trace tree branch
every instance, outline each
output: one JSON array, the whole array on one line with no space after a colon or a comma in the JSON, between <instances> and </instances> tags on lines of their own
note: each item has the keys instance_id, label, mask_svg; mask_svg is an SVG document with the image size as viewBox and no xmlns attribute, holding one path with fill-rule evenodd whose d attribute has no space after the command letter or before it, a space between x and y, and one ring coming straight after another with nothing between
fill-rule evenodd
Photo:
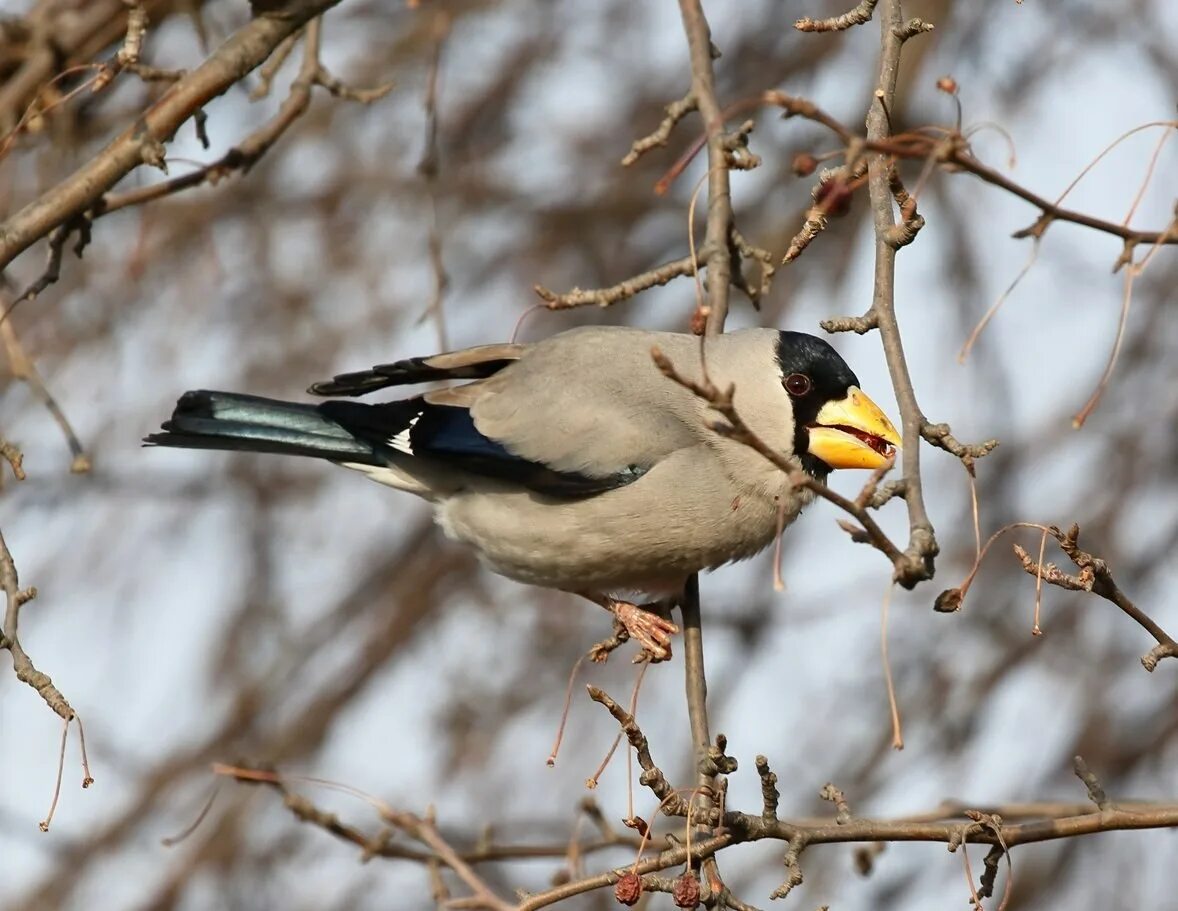
<instances>
[{"instance_id":1,"label":"tree branch","mask_svg":"<svg viewBox=\"0 0 1178 911\"><path fill-rule=\"evenodd\" d=\"M6 594L6 608L3 628L0 628L0 650L8 650L12 657L13 666L17 679L33 688L53 711L68 723L77 716L73 708L54 684L49 676L36 668L20 643L18 629L21 608L37 596L36 588L20 589L16 565L0 533L0 585ZM18 472L18 479L23 474Z\"/></svg>"},{"instance_id":2,"label":"tree branch","mask_svg":"<svg viewBox=\"0 0 1178 911\"><path fill-rule=\"evenodd\" d=\"M925 419L918 405L904 352L895 306L895 270L896 246L890 239L895 223L889 162L881 155L869 159L869 192L876 238L874 290L870 312L874 313L901 414L903 448L902 473L909 516L910 536L903 563L897 566L896 581L908 589L933 576L935 556L939 550L923 499L920 466L920 441ZM881 0L879 14L881 48L876 91L867 117L867 139L877 141L885 139L891 134L891 112L895 107L895 92L903 40L898 31L904 25L900 0Z\"/></svg>"},{"instance_id":3,"label":"tree branch","mask_svg":"<svg viewBox=\"0 0 1178 911\"><path fill-rule=\"evenodd\" d=\"M258 66L287 38L311 19L334 6L340 0L288 0L282 4L273 3L225 41L201 65L175 82L168 91L101 151L69 176L0 224L0 271L5 268L21 253L62 223L79 215L92 206L123 177L141 164L162 162L163 144L170 140L179 128L214 98L220 95Z\"/></svg>"},{"instance_id":4,"label":"tree branch","mask_svg":"<svg viewBox=\"0 0 1178 911\"><path fill-rule=\"evenodd\" d=\"M1061 549L1080 570L1079 576L1065 573L1053 564L1041 564L1018 545L1014 545L1014 551L1025 571L1049 584L1070 590L1091 592L1113 603L1136 622L1154 638L1158 644L1140 659L1146 671L1153 672L1160 660L1167 657L1178 658L1178 643L1155 621L1128 598L1116 583L1106 562L1079 548L1078 544L1079 526L1074 523L1066 533L1056 526L1047 527L1047 531L1058 543Z\"/></svg>"},{"instance_id":5,"label":"tree branch","mask_svg":"<svg viewBox=\"0 0 1178 911\"><path fill-rule=\"evenodd\" d=\"M728 311L728 292L731 275L731 253L728 241L733 224L728 163L723 113L716 97L713 81L713 60L718 54L711 42L711 34L700 0L680 0L680 10L689 47L692 73L692 93L704 123L707 139L708 185L707 216L705 240L708 302L707 333L713 334L723 331Z\"/></svg>"}]
</instances>

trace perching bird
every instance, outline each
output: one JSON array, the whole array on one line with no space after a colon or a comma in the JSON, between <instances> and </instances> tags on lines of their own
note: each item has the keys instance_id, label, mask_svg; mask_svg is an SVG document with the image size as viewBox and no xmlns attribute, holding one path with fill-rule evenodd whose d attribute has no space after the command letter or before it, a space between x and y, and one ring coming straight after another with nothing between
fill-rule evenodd
<instances>
[{"instance_id":1,"label":"perching bird","mask_svg":"<svg viewBox=\"0 0 1178 911\"><path fill-rule=\"evenodd\" d=\"M170 420L144 442L162 446L291 454L326 459L428 500L444 533L471 546L489 569L515 580L583 595L613 612L631 637L656 658L666 657L674 624L641 605L619 599L621 593L679 594L690 574L752 556L775 540L781 503L786 525L813 496L752 449L709 428L707 403L660 373L650 354L655 345L689 378L701 380L700 338L620 327L575 328L537 343L489 345L392 363L313 384L308 391L319 396L358 396L388 387L444 380L472 381L401 400L374 404L334 400L316 404L287 402L233 393L193 390L182 395ZM834 468L877 468L887 463L901 442L888 418L860 389L854 373L828 343L809 334L754 328L704 339L707 375L720 389L735 383L735 408L752 432L820 479Z\"/></svg>"}]
</instances>

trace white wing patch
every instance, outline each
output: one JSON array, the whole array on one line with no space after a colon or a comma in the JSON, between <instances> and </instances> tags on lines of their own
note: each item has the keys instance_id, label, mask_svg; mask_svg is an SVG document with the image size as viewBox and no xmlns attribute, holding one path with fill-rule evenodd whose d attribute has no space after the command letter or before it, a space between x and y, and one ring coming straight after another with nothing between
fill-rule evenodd
<instances>
[{"instance_id":1,"label":"white wing patch","mask_svg":"<svg viewBox=\"0 0 1178 911\"><path fill-rule=\"evenodd\" d=\"M420 412L410 420L405 428L396 434L387 441L392 448L408 455L414 455L410 439L410 433L422 416Z\"/></svg>"},{"instance_id":2,"label":"white wing patch","mask_svg":"<svg viewBox=\"0 0 1178 911\"><path fill-rule=\"evenodd\" d=\"M385 466L375 466L362 463L340 463L342 467L352 469L363 473L371 480L381 484L418 495L430 500L435 499L435 492L422 480L393 465Z\"/></svg>"}]
</instances>

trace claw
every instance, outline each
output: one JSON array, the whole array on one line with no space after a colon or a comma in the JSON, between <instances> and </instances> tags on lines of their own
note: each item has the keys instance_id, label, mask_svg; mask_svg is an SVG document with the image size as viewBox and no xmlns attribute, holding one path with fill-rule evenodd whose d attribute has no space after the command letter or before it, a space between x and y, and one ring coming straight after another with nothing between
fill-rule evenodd
<instances>
[{"instance_id":1,"label":"claw","mask_svg":"<svg viewBox=\"0 0 1178 911\"><path fill-rule=\"evenodd\" d=\"M635 641L656 661L666 660L671 657L671 641L670 636L679 632L678 626L666 619L641 606L629 602L611 601L609 608L615 615L631 639Z\"/></svg>"}]
</instances>

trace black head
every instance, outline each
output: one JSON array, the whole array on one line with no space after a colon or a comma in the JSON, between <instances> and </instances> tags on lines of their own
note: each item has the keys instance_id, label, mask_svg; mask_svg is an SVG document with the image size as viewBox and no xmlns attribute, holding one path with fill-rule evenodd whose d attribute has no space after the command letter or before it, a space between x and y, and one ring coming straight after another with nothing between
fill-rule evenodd
<instances>
[{"instance_id":1,"label":"black head","mask_svg":"<svg viewBox=\"0 0 1178 911\"><path fill-rule=\"evenodd\" d=\"M805 333L780 331L777 347L777 359L781 372L781 381L792 401L795 425L794 452L801 461L805 472L821 478L830 472L830 467L808 452L809 438L807 426L814 423L821 408L829 402L843 399L851 386L858 386L859 382L852 370L830 344L819 338Z\"/></svg>"}]
</instances>

